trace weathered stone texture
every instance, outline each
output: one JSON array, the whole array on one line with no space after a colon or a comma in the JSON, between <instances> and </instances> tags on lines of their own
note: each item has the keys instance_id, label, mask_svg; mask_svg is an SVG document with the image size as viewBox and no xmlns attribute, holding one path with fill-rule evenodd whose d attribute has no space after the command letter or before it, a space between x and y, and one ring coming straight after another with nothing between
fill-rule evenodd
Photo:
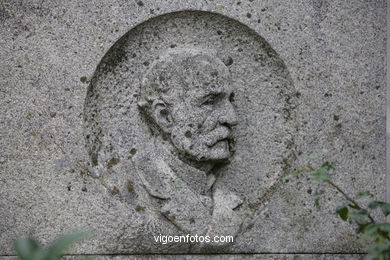
<instances>
[{"instance_id":1,"label":"weathered stone texture","mask_svg":"<svg viewBox=\"0 0 390 260\"><path fill-rule=\"evenodd\" d=\"M94 231L94 238L79 244L69 253L82 254L202 253L208 252L227 253L361 253L353 227L337 218L334 208L343 203L341 195L328 190L318 211L314 206L312 192L316 188L305 178L283 182L281 176L303 165L310 154L324 148L330 152L319 160L330 160L337 168L333 179L350 194L369 189L379 199L383 199L385 191L385 85L386 2L358 0L284 1L217 0L211 1L99 1L34 1L2 0L0 7L0 255L13 255L12 240L30 234L47 243L59 234L77 229ZM143 159L151 151L160 156L160 152L151 148L148 124L140 115L138 94L149 69L167 50L201 48L221 63L212 67L222 75L226 65L231 77L236 120L228 119L232 131L220 133L224 140L218 146L229 161L215 174L214 188L228 193L199 192L215 200L215 215L183 218L192 221L176 223L171 214L177 207L161 203L138 170L149 166ZM214 232L212 228L205 228L210 223L219 224L222 220L226 216L241 229L230 228L236 236L234 245L215 248L205 248L181 244L164 245L153 242L153 234L176 235L177 230L193 232ZM354 255L263 255L249 256L239 255L243 259L356 259ZM139 259L166 259L152 256L107 256L102 258ZM202 207L180 200L189 215ZM227 146L233 138L235 154L226 156ZM235 259L236 256L208 256L207 259ZM199 178L188 182L208 184L208 180ZM164 173L169 172L163 164L157 164ZM186 259L202 259L202 256L186 256ZM190 226L200 220L203 224L196 227ZM182 138L177 143L185 143L188 139ZM170 259L184 259L173 255Z\"/></svg>"}]
</instances>

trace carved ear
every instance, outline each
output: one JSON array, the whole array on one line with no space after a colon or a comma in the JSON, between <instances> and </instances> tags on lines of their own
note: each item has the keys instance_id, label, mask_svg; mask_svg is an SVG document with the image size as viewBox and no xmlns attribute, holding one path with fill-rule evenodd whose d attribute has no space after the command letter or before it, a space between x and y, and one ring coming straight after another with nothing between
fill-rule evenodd
<instances>
[{"instance_id":1,"label":"carved ear","mask_svg":"<svg viewBox=\"0 0 390 260\"><path fill-rule=\"evenodd\" d=\"M166 106L165 102L160 99L156 99L153 103L151 108L152 114L152 116L157 125L166 133L170 133L174 122L171 114L168 109L167 104Z\"/></svg>"}]
</instances>

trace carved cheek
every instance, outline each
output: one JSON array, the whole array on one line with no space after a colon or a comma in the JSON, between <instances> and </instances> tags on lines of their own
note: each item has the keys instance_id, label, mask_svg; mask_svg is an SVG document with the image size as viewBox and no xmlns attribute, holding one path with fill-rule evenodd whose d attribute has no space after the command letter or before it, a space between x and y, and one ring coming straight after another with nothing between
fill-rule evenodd
<instances>
[{"instance_id":1,"label":"carved cheek","mask_svg":"<svg viewBox=\"0 0 390 260\"><path fill-rule=\"evenodd\" d=\"M218 122L218 117L216 112L214 111L210 111L212 112L207 113L203 116L201 124L202 126L201 128L203 133L206 134L207 134L215 128Z\"/></svg>"}]
</instances>

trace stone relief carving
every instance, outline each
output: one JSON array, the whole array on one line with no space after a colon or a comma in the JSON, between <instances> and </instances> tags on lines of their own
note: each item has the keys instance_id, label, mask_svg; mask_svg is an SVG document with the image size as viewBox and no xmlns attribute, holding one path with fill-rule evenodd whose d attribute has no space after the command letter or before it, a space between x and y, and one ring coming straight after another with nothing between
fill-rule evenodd
<instances>
[{"instance_id":1,"label":"stone relief carving","mask_svg":"<svg viewBox=\"0 0 390 260\"><path fill-rule=\"evenodd\" d=\"M162 200L160 211L164 216L184 232L201 235L229 234L234 236L239 230L241 223L241 218L233 211L243 202L238 196L230 192L213 187L216 178L212 170L216 165L227 162L233 154L233 145L234 141L233 128L237 123L237 116L233 104L234 94L230 80L230 74L226 65L209 50L202 50L194 48L179 48L170 51L153 63L143 79L138 106L154 132L154 140L155 148L151 150L137 167L141 178L149 194L154 197Z\"/></svg>"},{"instance_id":2,"label":"stone relief carving","mask_svg":"<svg viewBox=\"0 0 390 260\"><path fill-rule=\"evenodd\" d=\"M264 39L244 25L221 15L204 12L178 12L157 17L135 27L117 41L102 59L93 76L87 94L84 113L86 146L91 159L89 172L107 191L105 202L111 205L113 200L123 202L128 211L118 210L123 228L116 244L122 247L114 249L135 252L141 247L152 252L204 252L207 248L200 246L178 244L169 246L153 243L151 236L161 234L231 235L239 238L247 234L281 182L280 176L290 167L295 129L292 123L294 119L294 89L286 67L275 52ZM213 244L219 253L234 244ZM136 236L137 246L129 242L127 238Z\"/></svg>"}]
</instances>

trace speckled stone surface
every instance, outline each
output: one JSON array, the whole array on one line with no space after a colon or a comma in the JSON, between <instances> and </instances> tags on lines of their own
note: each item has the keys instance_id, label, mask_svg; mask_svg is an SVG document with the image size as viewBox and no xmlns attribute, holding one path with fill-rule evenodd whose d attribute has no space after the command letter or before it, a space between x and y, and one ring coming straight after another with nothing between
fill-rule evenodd
<instances>
[{"instance_id":1,"label":"speckled stone surface","mask_svg":"<svg viewBox=\"0 0 390 260\"><path fill-rule=\"evenodd\" d=\"M304 164L309 155L321 149L330 151L322 159L331 161L337 168L333 179L351 194L361 190L370 190L379 199L384 199L385 190L385 87L386 1L248 1L244 0L184 1L12 1L2 0L0 4L0 169L0 255L13 255L12 240L30 234L46 243L59 234L78 229L95 231L93 239L81 243L68 253L81 254L206 253L205 249L175 244L164 245L153 243L153 235L175 232L171 223L154 214L158 205L135 179L128 179L136 170L133 164L122 159L127 151L129 157L139 155L146 142L135 133L136 153L132 144L116 139L123 129L143 129L138 121L126 121L112 114L112 104L122 104L131 91L124 93L112 88L122 75L134 74L132 82L140 81L149 65L156 59L156 50L208 43L229 69L238 85L235 97L238 122L236 127L236 152L215 183L216 187L234 191L244 201L237 214L247 220L232 246L211 249L218 253L362 253L352 226L338 219L334 212L336 207L344 202L338 193L328 190L317 211L311 192L316 188L305 178L283 182L280 176ZM109 169L99 178L93 177L94 165L91 154L91 141L85 137L90 127L85 119L93 112L96 99L90 93L95 75L102 75L109 89L100 93L98 105L108 110L98 118L107 133L114 133L112 137L104 139L103 144L121 144L112 148L105 146L100 165ZM336 256L282 255L239 256L243 259L357 259L347 255ZM127 53L136 53L136 57L120 70L118 62ZM111 48L119 39L129 39L125 53ZM133 110L124 111L114 107L120 115L132 114ZM120 162L112 160L111 151L121 156ZM112 66L112 70L99 70L99 66Z\"/></svg>"},{"instance_id":2,"label":"speckled stone surface","mask_svg":"<svg viewBox=\"0 0 390 260\"><path fill-rule=\"evenodd\" d=\"M89 256L94 259L99 260L203 260L207 259L216 260L233 260L237 259L250 260L360 260L364 259L364 255L354 254L344 254L340 255L334 254L265 254L243 255L238 254L232 255L226 255L220 254L222 255L159 255L161 256L153 255L119 255L115 256L93 255ZM63 259L70 260L85 259L85 256L64 256ZM18 257L8 256L9 257L3 256L0 260L16 260Z\"/></svg>"}]
</instances>

